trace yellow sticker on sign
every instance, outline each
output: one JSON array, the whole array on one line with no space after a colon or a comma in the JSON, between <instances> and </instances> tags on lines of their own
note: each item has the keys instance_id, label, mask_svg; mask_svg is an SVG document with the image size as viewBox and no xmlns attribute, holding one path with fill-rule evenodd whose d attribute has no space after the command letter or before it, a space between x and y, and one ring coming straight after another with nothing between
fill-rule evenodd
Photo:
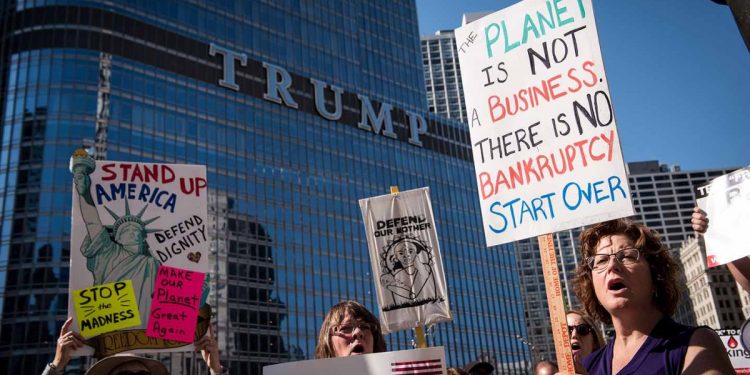
<instances>
[{"instance_id":1,"label":"yellow sticker on sign","mask_svg":"<svg viewBox=\"0 0 750 375\"><path fill-rule=\"evenodd\" d=\"M104 284L77 290L72 293L75 307L77 321L81 335L86 338L113 331L130 327L140 326L141 322L135 295L131 280L125 280L117 282Z\"/></svg>"}]
</instances>

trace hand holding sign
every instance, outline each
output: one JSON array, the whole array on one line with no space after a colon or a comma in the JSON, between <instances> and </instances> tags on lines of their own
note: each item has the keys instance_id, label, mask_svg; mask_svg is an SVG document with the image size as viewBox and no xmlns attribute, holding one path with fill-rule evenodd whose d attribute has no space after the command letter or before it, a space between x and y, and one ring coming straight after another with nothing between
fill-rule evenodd
<instances>
[{"instance_id":1,"label":"hand holding sign","mask_svg":"<svg viewBox=\"0 0 750 375\"><path fill-rule=\"evenodd\" d=\"M215 373L222 373L222 367L220 361L220 356L218 343L214 335L212 326L209 324L208 334L194 343L195 351L201 351L201 354L208 367Z\"/></svg>"},{"instance_id":2,"label":"hand holding sign","mask_svg":"<svg viewBox=\"0 0 750 375\"><path fill-rule=\"evenodd\" d=\"M84 345L85 340L81 335L76 332L71 330L73 318L69 317L65 322L61 328L60 334L57 341L55 356L52 363L54 367L61 370L66 366L70 359L70 352L74 350L82 348Z\"/></svg>"}]
</instances>

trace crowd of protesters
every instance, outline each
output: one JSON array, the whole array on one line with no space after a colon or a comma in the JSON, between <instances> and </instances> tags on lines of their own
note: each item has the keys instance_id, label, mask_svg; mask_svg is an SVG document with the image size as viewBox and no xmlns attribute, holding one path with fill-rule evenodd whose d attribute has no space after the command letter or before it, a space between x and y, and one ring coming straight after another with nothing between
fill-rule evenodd
<instances>
[{"instance_id":1,"label":"crowd of protesters","mask_svg":"<svg viewBox=\"0 0 750 375\"><path fill-rule=\"evenodd\" d=\"M571 310L566 315L576 372L582 374L730 374L734 372L723 345L714 331L707 327L693 327L680 324L671 319L681 294L677 280L679 268L656 232L641 224L629 220L619 219L596 224L583 231L580 239L583 262L577 268L574 290L584 310ZM361 355L388 351L378 319L361 304L355 301L345 301L335 305L328 311L320 328L315 354L316 359ZM146 374L168 374L166 367L159 361L131 355L115 355L96 362L86 373L94 375ZM85 339L71 329L72 319L68 319L62 327L53 361L45 368L44 375L61 374L70 357L70 351L83 347ZM228 371L221 364L218 346L210 329L209 334L195 343L212 374L220 374ZM744 258L729 266L741 286L750 290L750 259ZM494 367L486 362L475 362L463 368L449 368L448 374L484 375L493 373ZM704 211L695 209L692 219L693 228L699 233L704 233L709 225ZM558 371L556 363L542 360L534 366L534 374L553 374ZM598 323L612 325L615 335L606 344Z\"/></svg>"}]
</instances>

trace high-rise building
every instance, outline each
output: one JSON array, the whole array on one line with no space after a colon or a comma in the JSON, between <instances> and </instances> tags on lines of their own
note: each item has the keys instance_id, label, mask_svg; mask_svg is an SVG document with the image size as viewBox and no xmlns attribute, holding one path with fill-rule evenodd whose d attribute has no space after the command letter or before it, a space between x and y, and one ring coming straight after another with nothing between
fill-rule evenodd
<instances>
[{"instance_id":1,"label":"high-rise building","mask_svg":"<svg viewBox=\"0 0 750 375\"><path fill-rule=\"evenodd\" d=\"M424 75L429 111L450 118L463 122L468 122L464 100L462 82L454 32L450 30L437 31L434 36L421 36L422 61L424 66Z\"/></svg>"},{"instance_id":2,"label":"high-rise building","mask_svg":"<svg viewBox=\"0 0 750 375\"><path fill-rule=\"evenodd\" d=\"M697 171L681 171L679 167L668 167L656 161L628 163L629 185L636 213L632 219L644 224L658 232L665 244L679 261L679 249L683 241L694 235L690 220L695 203L694 187L705 184L713 178L728 173L735 169L717 169ZM536 238L515 242L524 300L528 336L526 340L535 346L534 354L539 357L554 358L554 346L549 319L548 307L537 241ZM561 284L566 305L570 308L581 308L573 291L573 281L577 265L581 263L579 237L583 227L554 233ZM687 324L694 324L693 305L688 295L684 293L674 319Z\"/></svg>"},{"instance_id":3,"label":"high-rise building","mask_svg":"<svg viewBox=\"0 0 750 375\"><path fill-rule=\"evenodd\" d=\"M693 313L697 325L704 325L716 329L740 329L747 316L747 302L750 294L739 286L725 265L718 266L708 269L706 262L706 251L705 242L702 237L693 237L683 242L679 250L681 260L684 270L690 299L693 303Z\"/></svg>"},{"instance_id":4,"label":"high-rise building","mask_svg":"<svg viewBox=\"0 0 750 375\"><path fill-rule=\"evenodd\" d=\"M67 163L75 147L86 146L102 159L129 161L206 164L211 191L209 207L213 245L211 302L224 360L233 374L259 374L263 364L312 358L319 327L328 308L343 299L355 299L377 311L363 225L357 200L386 193L391 184L403 189L430 186L454 321L429 328L428 344L445 346L448 364L457 367L479 358L493 358L499 373L524 373L529 349L516 337L526 337L515 252L511 246L485 248L466 125L427 113L414 1L356 1L310 2L162 0L108 1L57 0L52 2L9 0L0 2L0 213L0 373L39 374L52 355L59 328L66 317L70 251L69 241L72 178ZM204 373L206 368L191 355L161 357L178 374ZM400 332L386 337L389 350L411 348L412 332ZM83 361L73 361L69 368L82 369Z\"/></svg>"}]
</instances>

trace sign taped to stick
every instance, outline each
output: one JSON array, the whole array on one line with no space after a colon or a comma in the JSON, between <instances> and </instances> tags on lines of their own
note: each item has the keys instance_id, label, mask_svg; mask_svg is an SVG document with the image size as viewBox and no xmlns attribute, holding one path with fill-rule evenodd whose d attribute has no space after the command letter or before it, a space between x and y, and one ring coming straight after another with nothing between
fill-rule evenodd
<instances>
[{"instance_id":1,"label":"sign taped to stick","mask_svg":"<svg viewBox=\"0 0 750 375\"><path fill-rule=\"evenodd\" d=\"M379 303L381 326L385 333L451 320L446 284L441 255L430 200L428 187L403 192L364 199L359 201L364 221L372 269Z\"/></svg>"},{"instance_id":2,"label":"sign taped to stick","mask_svg":"<svg viewBox=\"0 0 750 375\"><path fill-rule=\"evenodd\" d=\"M601 55L591 0L526 0L456 29L463 86L468 114L473 156L486 243L491 246L634 214L613 108Z\"/></svg>"}]
</instances>

